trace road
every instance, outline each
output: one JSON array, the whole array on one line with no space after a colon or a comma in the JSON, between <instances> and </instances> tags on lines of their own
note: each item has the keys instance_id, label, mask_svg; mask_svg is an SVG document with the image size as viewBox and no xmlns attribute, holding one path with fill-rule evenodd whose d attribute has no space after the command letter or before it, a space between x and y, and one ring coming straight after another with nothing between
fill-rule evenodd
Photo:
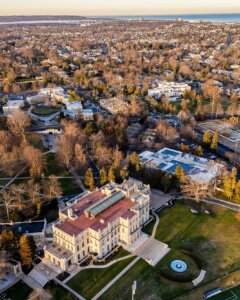
<instances>
[{"instance_id":1,"label":"road","mask_svg":"<svg viewBox=\"0 0 240 300\"><path fill-rule=\"evenodd\" d=\"M225 201L224 200L212 197L207 197L207 198L200 201L204 202L220 206L236 211L240 211L240 205L238 204L233 203ZM195 201L195 199L187 197L187 196L180 193L175 193L175 199L176 200L188 199L194 201ZM173 195L174 195L174 194L170 194Z\"/></svg>"},{"instance_id":2,"label":"road","mask_svg":"<svg viewBox=\"0 0 240 300\"><path fill-rule=\"evenodd\" d=\"M232 203L222 200L214 198L207 198L209 199L205 199L202 201L209 203L221 206L235 211L240 211L240 205Z\"/></svg>"}]
</instances>

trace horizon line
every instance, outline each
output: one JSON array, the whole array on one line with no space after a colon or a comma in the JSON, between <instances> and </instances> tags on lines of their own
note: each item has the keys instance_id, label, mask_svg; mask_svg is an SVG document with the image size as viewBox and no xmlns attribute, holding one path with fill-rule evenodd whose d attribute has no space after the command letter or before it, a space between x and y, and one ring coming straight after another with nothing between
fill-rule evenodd
<instances>
[{"instance_id":1,"label":"horizon line","mask_svg":"<svg viewBox=\"0 0 240 300\"><path fill-rule=\"evenodd\" d=\"M190 13L192 12L186 13L170 13L150 14L116 14L102 15L78 14L31 14L16 14L0 15L0 17L23 17L46 16L50 16L55 17L59 16L72 17L116 17L131 16L135 17L136 16L177 16L182 15L180 16L189 15L219 15L223 14L230 15L230 14L235 15L240 14L240 10L239 12L215 12L211 13L203 12L195 13L197 12Z\"/></svg>"}]
</instances>

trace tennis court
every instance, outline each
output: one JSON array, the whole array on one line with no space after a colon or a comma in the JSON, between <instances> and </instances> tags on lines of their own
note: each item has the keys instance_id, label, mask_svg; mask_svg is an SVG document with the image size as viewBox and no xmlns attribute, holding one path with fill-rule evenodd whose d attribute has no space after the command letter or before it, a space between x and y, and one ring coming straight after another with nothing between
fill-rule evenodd
<instances>
[{"instance_id":1,"label":"tennis court","mask_svg":"<svg viewBox=\"0 0 240 300\"><path fill-rule=\"evenodd\" d=\"M236 286L230 289L226 290L219 294L209 298L209 299L214 300L240 300L240 285Z\"/></svg>"}]
</instances>

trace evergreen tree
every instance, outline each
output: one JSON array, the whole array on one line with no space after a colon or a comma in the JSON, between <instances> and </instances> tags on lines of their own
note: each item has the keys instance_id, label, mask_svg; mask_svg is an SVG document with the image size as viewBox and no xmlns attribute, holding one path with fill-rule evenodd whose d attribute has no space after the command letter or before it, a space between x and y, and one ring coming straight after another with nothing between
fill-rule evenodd
<instances>
[{"instance_id":1,"label":"evergreen tree","mask_svg":"<svg viewBox=\"0 0 240 300\"><path fill-rule=\"evenodd\" d=\"M223 185L224 193L229 200L232 200L236 193L237 179L237 169L235 168L233 168L230 175L224 178L223 183Z\"/></svg>"},{"instance_id":2,"label":"evergreen tree","mask_svg":"<svg viewBox=\"0 0 240 300\"><path fill-rule=\"evenodd\" d=\"M13 243L14 237L13 232L11 231L12 230L8 231L5 229L4 229L1 234L0 237L0 248L2 249L9 250L11 247L12 241Z\"/></svg>"},{"instance_id":3,"label":"evergreen tree","mask_svg":"<svg viewBox=\"0 0 240 300\"><path fill-rule=\"evenodd\" d=\"M218 133L216 132L214 132L212 139L210 148L214 150L218 149L217 148L218 140Z\"/></svg>"},{"instance_id":4,"label":"evergreen tree","mask_svg":"<svg viewBox=\"0 0 240 300\"><path fill-rule=\"evenodd\" d=\"M140 171L141 167L139 162L139 158L137 153L136 152L132 152L129 157L129 169L131 173L132 174L134 175L135 173Z\"/></svg>"},{"instance_id":5,"label":"evergreen tree","mask_svg":"<svg viewBox=\"0 0 240 300\"><path fill-rule=\"evenodd\" d=\"M211 142L211 136L208 130L204 132L203 139L203 143L207 145L209 145Z\"/></svg>"},{"instance_id":6,"label":"evergreen tree","mask_svg":"<svg viewBox=\"0 0 240 300\"><path fill-rule=\"evenodd\" d=\"M232 184L232 180L230 176L226 176L228 177L225 177L223 181L223 185L224 193L228 199L232 199L234 192L233 194Z\"/></svg>"},{"instance_id":7,"label":"evergreen tree","mask_svg":"<svg viewBox=\"0 0 240 300\"><path fill-rule=\"evenodd\" d=\"M127 166L125 166L121 169L120 174L120 175L122 179L123 180L127 179L129 176L129 170Z\"/></svg>"},{"instance_id":8,"label":"evergreen tree","mask_svg":"<svg viewBox=\"0 0 240 300\"><path fill-rule=\"evenodd\" d=\"M235 203L240 204L240 181L238 181L235 186L234 201Z\"/></svg>"},{"instance_id":9,"label":"evergreen tree","mask_svg":"<svg viewBox=\"0 0 240 300\"><path fill-rule=\"evenodd\" d=\"M32 263L32 257L33 255L29 240L27 236L28 235L22 235L20 239L20 248L19 252L22 265L25 265L30 266Z\"/></svg>"},{"instance_id":10,"label":"evergreen tree","mask_svg":"<svg viewBox=\"0 0 240 300\"><path fill-rule=\"evenodd\" d=\"M200 145L199 145L195 152L195 155L200 156L202 156L203 152L202 146Z\"/></svg>"},{"instance_id":11,"label":"evergreen tree","mask_svg":"<svg viewBox=\"0 0 240 300\"><path fill-rule=\"evenodd\" d=\"M90 191L93 191L95 186L95 183L92 169L90 168L86 171L85 175L84 184L88 187Z\"/></svg>"},{"instance_id":12,"label":"evergreen tree","mask_svg":"<svg viewBox=\"0 0 240 300\"><path fill-rule=\"evenodd\" d=\"M179 182L183 182L185 178L185 173L183 169L180 165L178 165L175 170L175 174Z\"/></svg>"},{"instance_id":13,"label":"evergreen tree","mask_svg":"<svg viewBox=\"0 0 240 300\"><path fill-rule=\"evenodd\" d=\"M108 181L107 173L106 172L104 166L100 171L99 181L100 185L101 186L105 185Z\"/></svg>"},{"instance_id":14,"label":"evergreen tree","mask_svg":"<svg viewBox=\"0 0 240 300\"><path fill-rule=\"evenodd\" d=\"M116 178L115 171L114 167L112 166L109 171L108 176L108 181L110 182L111 181L115 182Z\"/></svg>"}]
</instances>

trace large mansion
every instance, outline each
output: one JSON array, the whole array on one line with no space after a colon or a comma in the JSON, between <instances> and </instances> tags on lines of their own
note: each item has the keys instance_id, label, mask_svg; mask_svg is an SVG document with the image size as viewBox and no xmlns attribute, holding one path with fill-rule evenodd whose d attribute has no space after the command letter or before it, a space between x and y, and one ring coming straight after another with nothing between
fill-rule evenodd
<instances>
[{"instance_id":1,"label":"large mansion","mask_svg":"<svg viewBox=\"0 0 240 300\"><path fill-rule=\"evenodd\" d=\"M78 263L89 255L94 255L101 260L103 258L117 246L129 245L135 241L140 237L142 225L149 220L150 187L135 179L129 179L120 184L111 182L101 188L92 192L86 191L73 199L63 208L59 211L59 221L53 225L53 242L45 247L45 258L61 268L64 271L72 264Z\"/></svg>"}]
</instances>

